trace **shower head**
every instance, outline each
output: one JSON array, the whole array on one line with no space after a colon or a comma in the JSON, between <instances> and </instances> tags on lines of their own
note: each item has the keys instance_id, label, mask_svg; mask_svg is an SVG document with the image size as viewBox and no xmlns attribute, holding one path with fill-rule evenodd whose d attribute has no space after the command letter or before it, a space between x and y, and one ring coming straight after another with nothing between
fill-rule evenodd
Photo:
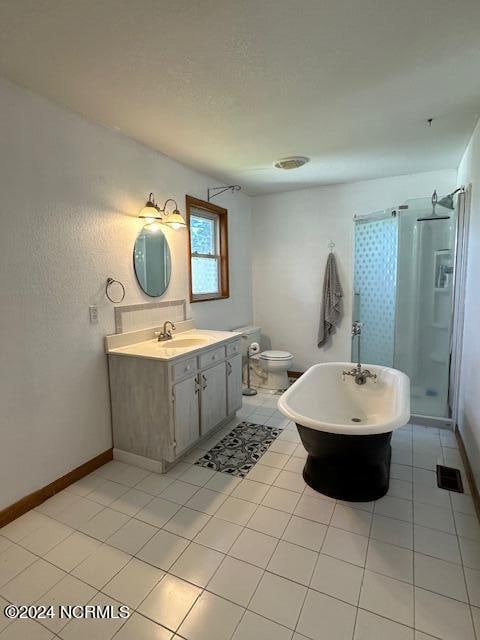
<instances>
[{"instance_id":1,"label":"shower head","mask_svg":"<svg viewBox=\"0 0 480 640\"><path fill-rule=\"evenodd\" d=\"M435 210L437 204L442 204L440 205L453 210L453 193L445 197L439 202L436 190L432 193L431 203L432 201L432 212L430 216L425 216L416 219L420 222L427 221L447 220L450 219L450 215L436 215ZM451 206L446 205L441 203L444 201L450 202L451 198Z\"/></svg>"}]
</instances>

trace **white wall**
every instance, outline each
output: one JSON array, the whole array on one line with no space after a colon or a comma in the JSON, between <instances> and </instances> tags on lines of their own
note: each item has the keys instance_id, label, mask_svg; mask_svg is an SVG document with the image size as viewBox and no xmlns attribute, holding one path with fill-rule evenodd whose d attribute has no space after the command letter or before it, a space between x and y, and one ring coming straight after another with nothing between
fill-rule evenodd
<instances>
[{"instance_id":1,"label":"white wall","mask_svg":"<svg viewBox=\"0 0 480 640\"><path fill-rule=\"evenodd\" d=\"M468 255L463 346L458 424L476 480L477 487L480 487L480 398L479 394L480 386L480 336L479 332L480 322L479 278L480 274L480 121L473 134L459 167L458 174L458 184L467 186L471 183L471 199Z\"/></svg>"},{"instance_id":2,"label":"white wall","mask_svg":"<svg viewBox=\"0 0 480 640\"><path fill-rule=\"evenodd\" d=\"M255 197L253 203L254 266L253 271L254 319L273 348L288 350L294 355L294 369L302 370L315 363L323 361L350 360L350 342L353 266L353 216L395 206L410 198L430 196L435 188L441 193L447 193L456 185L456 170L440 171L410 175ZM344 318L329 347L318 349L316 343L324 270L330 240L334 241L344 296Z\"/></svg>"},{"instance_id":3,"label":"white wall","mask_svg":"<svg viewBox=\"0 0 480 640\"><path fill-rule=\"evenodd\" d=\"M103 352L103 336L114 332L113 307L103 296L104 280L111 275L126 284L126 304L151 300L137 286L132 267L132 248L141 223L134 217L152 189L159 200L175 197L183 211L186 193L205 199L207 187L217 182L109 129L91 123L7 82L0 81L0 215L1 219L0 252L0 509L60 476L111 446L111 435L106 358ZM229 328L251 321L251 209L249 197L240 193L215 200L229 209L231 296L227 301L196 303L190 311L201 328ZM167 231L172 252L173 266L171 285L161 300L188 297L186 232ZM89 326L88 305L99 305L99 324Z\"/></svg>"}]
</instances>

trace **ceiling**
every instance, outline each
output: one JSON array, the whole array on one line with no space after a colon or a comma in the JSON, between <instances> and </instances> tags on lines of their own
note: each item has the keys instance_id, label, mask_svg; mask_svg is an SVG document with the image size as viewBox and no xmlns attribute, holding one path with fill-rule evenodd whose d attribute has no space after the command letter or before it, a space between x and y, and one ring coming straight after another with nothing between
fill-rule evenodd
<instances>
[{"instance_id":1,"label":"ceiling","mask_svg":"<svg viewBox=\"0 0 480 640\"><path fill-rule=\"evenodd\" d=\"M253 194L447 168L457 166L480 111L480 1L474 0L160 0L0 0L0 74L93 120L100 122L222 181L239 184ZM288 155L308 155L312 162L291 172L273 168L275 160ZM432 127L425 123L432 116Z\"/></svg>"}]
</instances>

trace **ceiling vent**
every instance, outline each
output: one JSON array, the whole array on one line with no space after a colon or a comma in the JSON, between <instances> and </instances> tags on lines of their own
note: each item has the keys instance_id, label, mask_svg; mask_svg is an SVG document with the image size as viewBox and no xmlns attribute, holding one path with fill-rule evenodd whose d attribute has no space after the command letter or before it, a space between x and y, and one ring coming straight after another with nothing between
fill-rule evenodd
<instances>
[{"instance_id":1,"label":"ceiling vent","mask_svg":"<svg viewBox=\"0 0 480 640\"><path fill-rule=\"evenodd\" d=\"M274 166L277 168L287 170L296 169L301 167L310 161L310 158L303 156L293 156L289 157L283 158L276 162Z\"/></svg>"}]
</instances>

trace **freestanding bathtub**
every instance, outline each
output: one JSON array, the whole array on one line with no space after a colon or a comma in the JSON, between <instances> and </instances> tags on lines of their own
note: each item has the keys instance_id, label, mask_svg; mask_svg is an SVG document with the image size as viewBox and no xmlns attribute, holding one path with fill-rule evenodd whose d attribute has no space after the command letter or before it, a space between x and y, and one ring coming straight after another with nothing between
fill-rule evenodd
<instances>
[{"instance_id":1,"label":"freestanding bathtub","mask_svg":"<svg viewBox=\"0 0 480 640\"><path fill-rule=\"evenodd\" d=\"M278 407L283 414L296 423L300 437L308 455L303 474L306 483L316 490L328 496L349 501L368 501L378 499L388 492L391 454L391 442L392 431L406 424L410 418L410 379L403 373L394 369L373 365L362 365L377 377L376 381L370 379L363 385L358 385L352 376L342 376L343 371L352 369L353 364L335 362L313 365L279 398Z\"/></svg>"}]
</instances>

